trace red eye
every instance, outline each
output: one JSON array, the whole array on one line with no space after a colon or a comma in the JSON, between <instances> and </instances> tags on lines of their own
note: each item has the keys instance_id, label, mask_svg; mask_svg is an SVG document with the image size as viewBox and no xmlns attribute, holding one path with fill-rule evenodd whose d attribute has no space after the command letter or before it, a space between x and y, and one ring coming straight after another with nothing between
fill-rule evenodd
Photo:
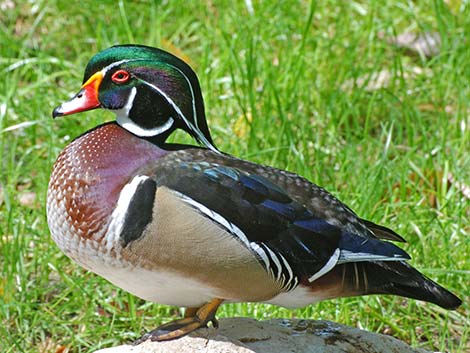
<instances>
[{"instance_id":1,"label":"red eye","mask_svg":"<svg viewBox=\"0 0 470 353\"><path fill-rule=\"evenodd\" d=\"M113 74L111 78L113 82L120 84L128 81L130 77L130 75L127 71L123 70L119 70L114 73Z\"/></svg>"}]
</instances>

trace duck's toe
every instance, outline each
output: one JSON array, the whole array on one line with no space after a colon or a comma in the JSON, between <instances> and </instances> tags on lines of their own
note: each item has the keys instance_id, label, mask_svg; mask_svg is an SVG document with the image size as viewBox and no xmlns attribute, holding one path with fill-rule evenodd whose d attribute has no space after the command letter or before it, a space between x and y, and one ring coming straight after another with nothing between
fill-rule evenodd
<instances>
[{"instance_id":1,"label":"duck's toe","mask_svg":"<svg viewBox=\"0 0 470 353\"><path fill-rule=\"evenodd\" d=\"M215 328L218 328L218 322L214 315L223 300L217 298L212 300L196 310L195 311L194 315L185 317L162 325L155 329L145 334L133 343L133 345L138 345L148 340L155 341L164 341L176 339L184 336L202 327L206 327L210 321Z\"/></svg>"}]
</instances>

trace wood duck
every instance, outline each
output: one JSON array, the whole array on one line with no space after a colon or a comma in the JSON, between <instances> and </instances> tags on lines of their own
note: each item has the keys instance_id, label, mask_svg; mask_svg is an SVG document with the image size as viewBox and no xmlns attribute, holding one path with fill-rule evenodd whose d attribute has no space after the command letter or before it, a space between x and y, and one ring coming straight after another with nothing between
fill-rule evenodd
<instances>
[{"instance_id":1,"label":"wood duck","mask_svg":"<svg viewBox=\"0 0 470 353\"><path fill-rule=\"evenodd\" d=\"M140 298L163 304L186 307L184 318L165 324L136 341L176 339L211 322L217 326L215 314L219 305L225 302L263 302L288 307L302 307L324 299L371 294L392 294L431 302L447 309L456 309L461 303L460 299L410 266L408 254L389 241L404 242L403 238L392 230L360 218L349 208L322 188L293 173L253 163L222 153L215 147L206 122L202 95L196 74L186 63L165 51L145 46L123 45L109 48L95 55L87 65L81 90L72 98L53 110L53 118L98 108L108 109L117 115L116 122L105 123L78 137L61 152L53 168L47 196L47 218L52 237L62 251L77 263ZM198 147L165 143L166 138L176 129L185 130L204 147Z\"/></svg>"}]
</instances>

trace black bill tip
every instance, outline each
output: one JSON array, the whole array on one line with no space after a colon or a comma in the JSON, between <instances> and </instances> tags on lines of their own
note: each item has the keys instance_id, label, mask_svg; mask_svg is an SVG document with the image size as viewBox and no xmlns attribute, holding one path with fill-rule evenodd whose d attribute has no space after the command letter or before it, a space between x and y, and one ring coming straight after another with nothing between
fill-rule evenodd
<instances>
[{"instance_id":1,"label":"black bill tip","mask_svg":"<svg viewBox=\"0 0 470 353\"><path fill-rule=\"evenodd\" d=\"M52 118L55 119L57 117L64 115L63 113L62 106L63 105L61 105L57 107L53 110L52 114Z\"/></svg>"}]
</instances>

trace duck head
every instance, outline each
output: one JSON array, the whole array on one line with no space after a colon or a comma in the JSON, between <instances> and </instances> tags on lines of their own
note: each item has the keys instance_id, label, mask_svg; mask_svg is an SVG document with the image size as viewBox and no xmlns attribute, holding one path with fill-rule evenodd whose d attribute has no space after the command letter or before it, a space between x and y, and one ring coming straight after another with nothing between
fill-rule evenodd
<instances>
[{"instance_id":1,"label":"duck head","mask_svg":"<svg viewBox=\"0 0 470 353\"><path fill-rule=\"evenodd\" d=\"M157 48L135 45L119 45L107 49L95 55L90 61L86 67L82 86L80 91L68 101L55 108L53 112L53 117L68 115L97 108L107 109L115 113L117 122L120 126L139 137L153 139L162 143L177 128L185 130L199 142L208 148L217 151L210 135L205 116L203 100L199 83L196 74L186 63L173 55Z\"/></svg>"}]
</instances>

